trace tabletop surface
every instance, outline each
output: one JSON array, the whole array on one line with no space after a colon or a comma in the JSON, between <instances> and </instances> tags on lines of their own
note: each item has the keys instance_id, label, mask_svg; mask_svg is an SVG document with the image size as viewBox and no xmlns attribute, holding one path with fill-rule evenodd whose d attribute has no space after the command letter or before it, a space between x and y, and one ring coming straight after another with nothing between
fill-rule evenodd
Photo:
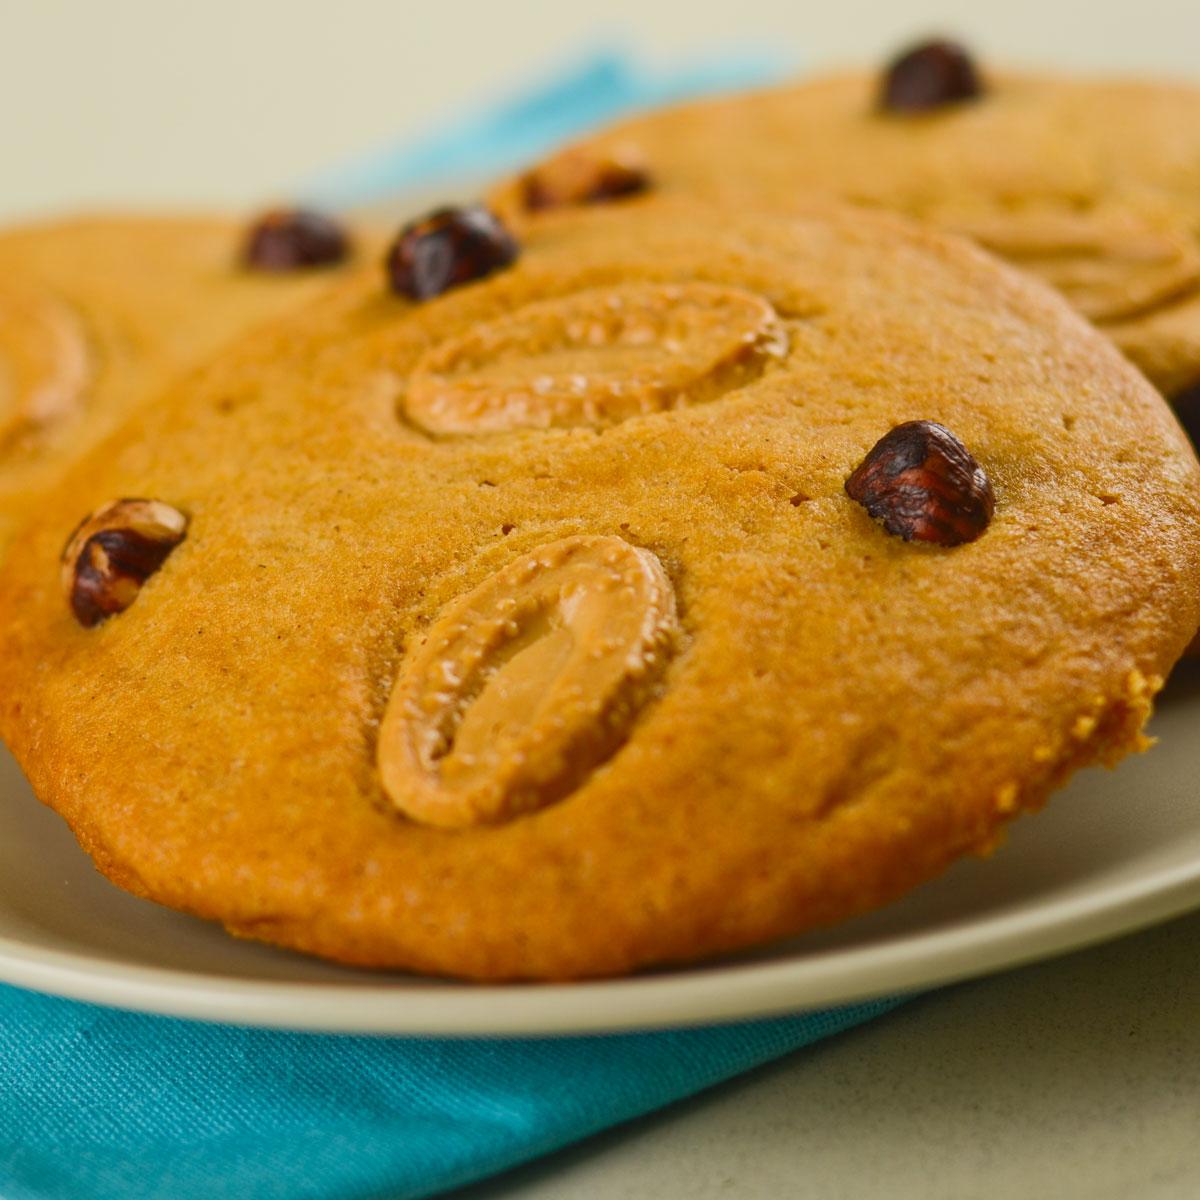
<instances>
[{"instance_id":1,"label":"tabletop surface","mask_svg":"<svg viewBox=\"0 0 1200 1200\"><path fill-rule=\"evenodd\" d=\"M902 1009L660 1114L607 1134L499 1179L456 1193L455 1200L643 1200L759 1200L1126 1200L1196 1200L1200 1185L1200 913L1047 963L920 997Z\"/></svg>"}]
</instances>

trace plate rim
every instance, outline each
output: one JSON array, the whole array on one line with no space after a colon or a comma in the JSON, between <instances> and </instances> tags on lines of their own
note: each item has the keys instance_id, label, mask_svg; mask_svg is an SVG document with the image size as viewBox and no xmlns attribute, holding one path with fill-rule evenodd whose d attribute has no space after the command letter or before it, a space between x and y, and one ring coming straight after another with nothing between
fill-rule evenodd
<instances>
[{"instance_id":1,"label":"plate rim","mask_svg":"<svg viewBox=\"0 0 1200 1200\"><path fill-rule=\"evenodd\" d=\"M777 1016L924 990L1018 966L1126 934L1200 907L1200 861L1193 860L1093 892L1047 901L1032 909L979 918L898 939L759 962L687 967L668 973L572 983L461 984L448 981L402 990L393 982L346 987L339 982L254 981L201 972L111 962L97 955L34 947L18 939L0 936L0 982L48 995L139 1013L282 1031L390 1036L488 1037L562 1036L690 1027Z\"/></svg>"}]
</instances>

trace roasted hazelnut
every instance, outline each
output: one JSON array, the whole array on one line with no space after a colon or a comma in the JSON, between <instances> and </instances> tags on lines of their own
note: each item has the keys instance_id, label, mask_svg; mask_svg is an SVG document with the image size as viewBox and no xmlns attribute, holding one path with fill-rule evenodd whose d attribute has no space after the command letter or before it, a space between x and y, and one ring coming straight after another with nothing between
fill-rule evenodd
<instances>
[{"instance_id":1,"label":"roasted hazelnut","mask_svg":"<svg viewBox=\"0 0 1200 1200\"><path fill-rule=\"evenodd\" d=\"M987 528L994 510L994 493L987 475L960 440L940 424L922 419L901 424L880 439L845 483L846 493L880 521L888 532L909 541L914 539L949 547L976 540Z\"/></svg>"},{"instance_id":2,"label":"roasted hazelnut","mask_svg":"<svg viewBox=\"0 0 1200 1200\"><path fill-rule=\"evenodd\" d=\"M431 299L455 287L481 279L512 264L519 252L518 243L498 217L485 206L443 207L409 223L401 231L387 255L386 267L390 285L395 292L417 301Z\"/></svg>"},{"instance_id":3,"label":"roasted hazelnut","mask_svg":"<svg viewBox=\"0 0 1200 1200\"><path fill-rule=\"evenodd\" d=\"M600 203L641 193L649 188L650 178L648 172L631 151L621 150L606 154L595 154L571 148L558 154L526 173L522 180L522 192L525 209L532 211Z\"/></svg>"},{"instance_id":4,"label":"roasted hazelnut","mask_svg":"<svg viewBox=\"0 0 1200 1200\"><path fill-rule=\"evenodd\" d=\"M953 41L934 39L917 45L895 58L889 65L883 78L878 106L885 111L914 113L924 112L978 98L984 91L972 58L963 47Z\"/></svg>"},{"instance_id":5,"label":"roasted hazelnut","mask_svg":"<svg viewBox=\"0 0 1200 1200\"><path fill-rule=\"evenodd\" d=\"M250 229L243 252L243 263L251 269L269 272L286 272L338 264L346 259L350 251L349 237L338 223L325 215L304 209L275 209L261 216Z\"/></svg>"},{"instance_id":6,"label":"roasted hazelnut","mask_svg":"<svg viewBox=\"0 0 1200 1200\"><path fill-rule=\"evenodd\" d=\"M86 518L71 535L62 556L62 582L70 607L80 624L89 629L132 605L148 578L157 572L186 535L188 518L172 506L156 500L130 498L110 502Z\"/></svg>"}]
</instances>

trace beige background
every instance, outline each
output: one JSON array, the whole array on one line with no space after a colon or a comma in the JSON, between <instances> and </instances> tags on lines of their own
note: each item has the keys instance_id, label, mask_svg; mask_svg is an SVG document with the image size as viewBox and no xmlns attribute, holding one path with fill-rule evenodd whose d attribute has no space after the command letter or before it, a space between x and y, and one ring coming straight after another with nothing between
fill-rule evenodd
<instances>
[{"instance_id":1,"label":"beige background","mask_svg":"<svg viewBox=\"0 0 1200 1200\"><path fill-rule=\"evenodd\" d=\"M832 0L744 0L720 4L681 0L457 0L339 0L325 5L309 0L0 0L0 217L100 203L253 203L280 194L315 169L426 125L602 38L625 39L652 61L666 62L732 44L771 43L807 65L877 59L916 31L956 30L989 57L1200 73L1200 6L1191 0L991 0Z\"/></svg>"},{"instance_id":2,"label":"beige background","mask_svg":"<svg viewBox=\"0 0 1200 1200\"><path fill-rule=\"evenodd\" d=\"M256 203L331 162L360 152L491 94L601 36L627 36L650 60L666 62L724 44L762 41L793 48L798 64L875 59L913 33L937 28L958 32L989 57L1200 75L1200 4L1171 0L1069 2L1009 0L988 4L868 1L737 0L720 6L685 0L601 0L559 3L343 0L324 6L297 0L0 0L0 218L98 204ZM473 1197L848 1197L1192 1199L1200 1187L1200 916L1105 947L924 998L907 1009L671 1112L469 1193Z\"/></svg>"}]
</instances>

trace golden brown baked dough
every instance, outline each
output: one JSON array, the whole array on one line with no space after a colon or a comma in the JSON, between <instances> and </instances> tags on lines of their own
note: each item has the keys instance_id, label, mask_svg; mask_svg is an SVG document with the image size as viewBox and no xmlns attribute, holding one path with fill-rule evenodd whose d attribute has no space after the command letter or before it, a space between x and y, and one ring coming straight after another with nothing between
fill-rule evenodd
<instances>
[{"instance_id":1,"label":"golden brown baked dough","mask_svg":"<svg viewBox=\"0 0 1200 1200\"><path fill-rule=\"evenodd\" d=\"M821 194L919 217L968 236L1060 289L1079 310L1098 324L1169 398L1200 381L1200 88L1116 79L1063 78L987 70L984 63L982 96L919 114L884 112L878 105L882 71L863 71L807 80L778 89L704 101L639 116L604 131L501 187L493 199L510 220L528 219L530 194L543 194L569 162L573 179L585 178L589 161L597 178L622 158L642 163L651 183L647 193L683 193L741 204L801 205ZM586 191L576 182L572 197Z\"/></svg>"},{"instance_id":2,"label":"golden brown baked dough","mask_svg":"<svg viewBox=\"0 0 1200 1200\"><path fill-rule=\"evenodd\" d=\"M966 853L988 853L1013 815L1036 807L1076 768L1138 749L1153 693L1200 620L1200 469L1165 404L1112 347L1052 293L959 240L880 214L830 209L785 217L665 202L554 215L536 225L516 266L419 307L388 295L376 270L239 344L147 408L49 497L15 543L0 588L0 728L41 797L64 815L102 871L133 892L224 923L236 933L355 963L485 978L585 977L728 951L842 919L892 899ZM892 536L845 493L846 478L890 428L910 419L936 420L965 445L982 516L954 549ZM117 497L152 497L185 517L186 533L119 615L84 629L62 593L59 551L79 520ZM426 431L430 411L455 413L453 430ZM730 371L729 332L744 348ZM177 539L182 520L155 522Z\"/></svg>"},{"instance_id":3,"label":"golden brown baked dough","mask_svg":"<svg viewBox=\"0 0 1200 1200\"><path fill-rule=\"evenodd\" d=\"M245 270L238 262L245 227L226 217L80 217L0 232L0 552L39 489L54 482L68 466L114 429L146 396L163 387L170 378L251 325L310 299L331 282L327 270L273 274Z\"/></svg>"}]
</instances>

